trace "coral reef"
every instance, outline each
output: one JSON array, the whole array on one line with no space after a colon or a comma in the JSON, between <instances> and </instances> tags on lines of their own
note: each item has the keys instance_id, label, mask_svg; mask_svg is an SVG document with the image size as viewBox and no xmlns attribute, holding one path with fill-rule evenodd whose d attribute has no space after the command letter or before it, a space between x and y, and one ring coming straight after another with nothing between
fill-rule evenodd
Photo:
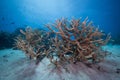
<instances>
[{"instance_id":1,"label":"coral reef","mask_svg":"<svg viewBox=\"0 0 120 80\"><path fill-rule=\"evenodd\" d=\"M93 26L92 22L87 22L88 18L86 18L82 23L81 19L72 19L70 22L66 19L57 20L55 24L51 25L47 25L47 26L52 32L56 34L55 38L54 39L54 45L56 49L54 52L58 58L57 59L51 58L51 60L54 64L58 64L59 63L64 65L65 63L69 63L86 62L90 62L94 63L102 61L104 57L105 56L107 55L107 51L102 50L101 46L105 45L110 39L111 38L110 34L106 35L101 31L100 31L98 27Z\"/></svg>"},{"instance_id":2,"label":"coral reef","mask_svg":"<svg viewBox=\"0 0 120 80\"><path fill-rule=\"evenodd\" d=\"M0 49L4 49L13 47L13 45L12 45L14 42L13 38L14 40L13 35L13 34L7 32L1 31L0 32Z\"/></svg>"},{"instance_id":3,"label":"coral reef","mask_svg":"<svg viewBox=\"0 0 120 80\"><path fill-rule=\"evenodd\" d=\"M14 45L14 40L20 33L20 31L18 30L23 29L25 28L18 28L13 32L0 31L0 49L5 49L14 47L14 46L13 43Z\"/></svg>"},{"instance_id":4,"label":"coral reef","mask_svg":"<svg viewBox=\"0 0 120 80\"><path fill-rule=\"evenodd\" d=\"M15 47L16 47L21 50L24 51L27 56L31 59L33 59L37 60L37 63L42 60L45 56L46 49L47 51L49 47L48 43L49 44L50 44L49 41L49 39L46 39L49 37L47 33L45 31L37 29L36 30L32 30L31 27L28 26L25 30L20 29L21 35L17 36L15 40Z\"/></svg>"},{"instance_id":5,"label":"coral reef","mask_svg":"<svg viewBox=\"0 0 120 80\"><path fill-rule=\"evenodd\" d=\"M25 31L21 30L20 31L22 34L22 36L20 35L15 39L16 43L15 42L16 47L24 51L26 55L30 57L30 59L36 58L35 59L39 62L45 57L47 57L50 61L52 63L57 67L64 67L65 69L65 65L70 64L75 64L79 62L88 63L97 63L102 61L107 54L107 51L102 50L102 46L103 46L109 41L111 37L110 34L107 35L100 31L98 27L96 27L91 23L93 22L88 22L88 18L87 18L83 21L80 20L82 19L73 19L70 21L66 20L68 19L63 19L57 20L54 24L50 25L46 25L47 27L50 31L48 32L37 30L33 30L29 27L26 28ZM52 37L50 36L53 35Z\"/></svg>"}]
</instances>

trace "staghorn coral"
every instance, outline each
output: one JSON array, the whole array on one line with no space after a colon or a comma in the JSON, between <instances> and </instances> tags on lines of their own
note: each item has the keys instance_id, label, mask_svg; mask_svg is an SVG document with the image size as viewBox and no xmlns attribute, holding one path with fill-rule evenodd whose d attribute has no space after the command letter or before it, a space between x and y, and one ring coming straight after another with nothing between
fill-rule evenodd
<instances>
[{"instance_id":1,"label":"staghorn coral","mask_svg":"<svg viewBox=\"0 0 120 80\"><path fill-rule=\"evenodd\" d=\"M34 59L37 60L37 63L42 60L45 56L45 53L43 53L47 50L47 46L45 41L47 38L47 36L46 32L42 31L43 30L39 30L35 29L37 30L32 30L31 27L28 26L25 30L24 32L22 29L20 29L21 35L17 36L15 40L15 47L16 47L21 50L25 52L25 53L30 59ZM46 37L44 37L45 35Z\"/></svg>"},{"instance_id":2,"label":"staghorn coral","mask_svg":"<svg viewBox=\"0 0 120 80\"><path fill-rule=\"evenodd\" d=\"M82 23L81 19L72 19L70 22L66 19L57 20L55 24L51 25L46 25L49 29L51 31L56 34L55 38L53 39L53 43L56 49L55 48L54 53L56 53L57 59L52 57L51 59L50 57L50 61L56 65L57 66L62 66L69 63L85 62L89 62L94 63L102 61L105 55L106 55L106 51L102 50L101 47L102 46L106 44L110 39L111 38L110 34L106 35L101 31L100 31L98 27L97 28L93 26L92 22L87 22L88 18L86 18ZM54 28L56 29L53 29Z\"/></svg>"},{"instance_id":3,"label":"staghorn coral","mask_svg":"<svg viewBox=\"0 0 120 80\"><path fill-rule=\"evenodd\" d=\"M102 50L102 48L101 47L106 44L110 39L111 38L110 34L107 35L100 31L98 27L93 26L92 22L88 22L87 23L88 19L87 17L84 21L81 21L81 19L72 19L70 22L66 19L57 20L56 23L55 23L51 25L46 25L50 32L38 30L33 30L29 27L26 28L25 31L21 30L19 31L22 33L22 37L21 35L19 36L15 39L16 43L15 42L16 47L24 51L28 57L29 56L30 58L34 58L39 62L45 57L47 57L50 61L51 63L55 65L55 67L62 67L68 71L66 67L64 67L68 64L75 64L79 62L88 63L97 63L103 60L106 55L109 52ZM51 36L52 34L52 38Z\"/></svg>"}]
</instances>

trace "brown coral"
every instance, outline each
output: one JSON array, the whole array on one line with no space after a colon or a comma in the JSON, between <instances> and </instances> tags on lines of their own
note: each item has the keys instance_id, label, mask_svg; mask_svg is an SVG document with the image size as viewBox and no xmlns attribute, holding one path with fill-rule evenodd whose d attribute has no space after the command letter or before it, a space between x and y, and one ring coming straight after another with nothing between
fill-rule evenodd
<instances>
[{"instance_id":1,"label":"brown coral","mask_svg":"<svg viewBox=\"0 0 120 80\"><path fill-rule=\"evenodd\" d=\"M60 67L61 66L65 68L65 65L70 63L74 63L75 64L78 62L89 62L94 63L102 61L106 53L104 50L102 50L101 46L105 45L110 39L111 38L110 34L106 35L101 31L100 31L98 27L93 26L92 22L87 22L88 18L87 18L83 21L80 20L82 19L72 19L70 22L66 19L57 20L53 25L45 25L49 28L50 32L45 32L45 31L41 33L41 31L39 30L33 30L29 27L27 27L25 31L21 30L19 31L25 36L19 36L15 39L16 41L16 43L15 43L17 47L18 48L22 50L31 58L36 58L36 59L38 62L42 60L40 59L46 57L50 60L51 63L55 64L56 67ZM52 33L55 34L53 37L50 36Z\"/></svg>"},{"instance_id":2,"label":"brown coral","mask_svg":"<svg viewBox=\"0 0 120 80\"><path fill-rule=\"evenodd\" d=\"M15 40L15 46L19 49L25 52L26 55L31 59L36 59L37 61L38 62L45 57L45 54L44 53L46 49L45 50L46 46L43 42L44 42L44 40L48 37L42 37L47 35L46 32L45 32L41 30L32 30L31 27L28 26L25 30L24 32L24 30L20 30L21 34L21 35L18 36Z\"/></svg>"},{"instance_id":3,"label":"brown coral","mask_svg":"<svg viewBox=\"0 0 120 80\"><path fill-rule=\"evenodd\" d=\"M58 58L59 59L54 60L54 58L52 61L56 62L54 63L59 62L60 64L69 63L76 63L82 61L82 62L92 60L92 62L100 62L98 61L102 60L103 56L100 55L103 55L105 53L101 48L101 46L105 45L110 39L111 37L109 33L107 36L103 33L103 32L99 30L99 28L94 27L92 23L93 22L87 22L88 19L86 18L82 23L81 19L72 19L72 21L70 22L65 19L57 20L55 24L51 25L47 25L47 26L52 32L56 34L55 38L54 39L54 45L56 48L55 52ZM55 29L52 28L54 27ZM102 54L101 52L102 50Z\"/></svg>"}]
</instances>

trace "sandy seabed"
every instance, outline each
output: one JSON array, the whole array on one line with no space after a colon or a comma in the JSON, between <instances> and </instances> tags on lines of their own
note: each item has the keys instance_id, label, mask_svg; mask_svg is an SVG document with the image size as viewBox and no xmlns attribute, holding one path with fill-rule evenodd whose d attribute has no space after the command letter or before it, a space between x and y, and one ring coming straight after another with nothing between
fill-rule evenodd
<instances>
[{"instance_id":1,"label":"sandy seabed","mask_svg":"<svg viewBox=\"0 0 120 80\"><path fill-rule=\"evenodd\" d=\"M111 52L112 54L106 57L104 61L96 65L91 65L93 66L89 67L81 63L75 64L77 65L73 64L67 65L68 71L65 71L65 69L59 69L61 70L56 69L55 70L53 65L49 65L50 63L47 58L45 58L37 65L35 65L35 61L31 61L27 58L26 57L22 51L18 50L8 49L0 50L0 80L120 80L120 45L108 45L104 47L104 49ZM100 66L100 69L98 69L98 66Z\"/></svg>"}]
</instances>

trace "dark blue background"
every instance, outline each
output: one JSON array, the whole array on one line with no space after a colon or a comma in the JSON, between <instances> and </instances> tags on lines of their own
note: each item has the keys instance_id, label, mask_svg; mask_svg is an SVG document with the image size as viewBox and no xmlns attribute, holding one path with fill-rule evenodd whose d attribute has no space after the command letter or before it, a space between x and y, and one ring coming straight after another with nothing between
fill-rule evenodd
<instances>
[{"instance_id":1,"label":"dark blue background","mask_svg":"<svg viewBox=\"0 0 120 80\"><path fill-rule=\"evenodd\" d=\"M33 28L40 27L44 28L44 26L45 24L53 22L58 18L64 17L69 19L73 17L77 18L82 17L83 17L83 19L88 16L90 21L91 20L93 21L95 25L99 25L101 29L105 31L106 32L111 32L112 35L116 35L120 34L120 0L0 0L0 30L10 31L10 32L14 31L17 27L24 27L27 25L29 25L33 27Z\"/></svg>"}]
</instances>

